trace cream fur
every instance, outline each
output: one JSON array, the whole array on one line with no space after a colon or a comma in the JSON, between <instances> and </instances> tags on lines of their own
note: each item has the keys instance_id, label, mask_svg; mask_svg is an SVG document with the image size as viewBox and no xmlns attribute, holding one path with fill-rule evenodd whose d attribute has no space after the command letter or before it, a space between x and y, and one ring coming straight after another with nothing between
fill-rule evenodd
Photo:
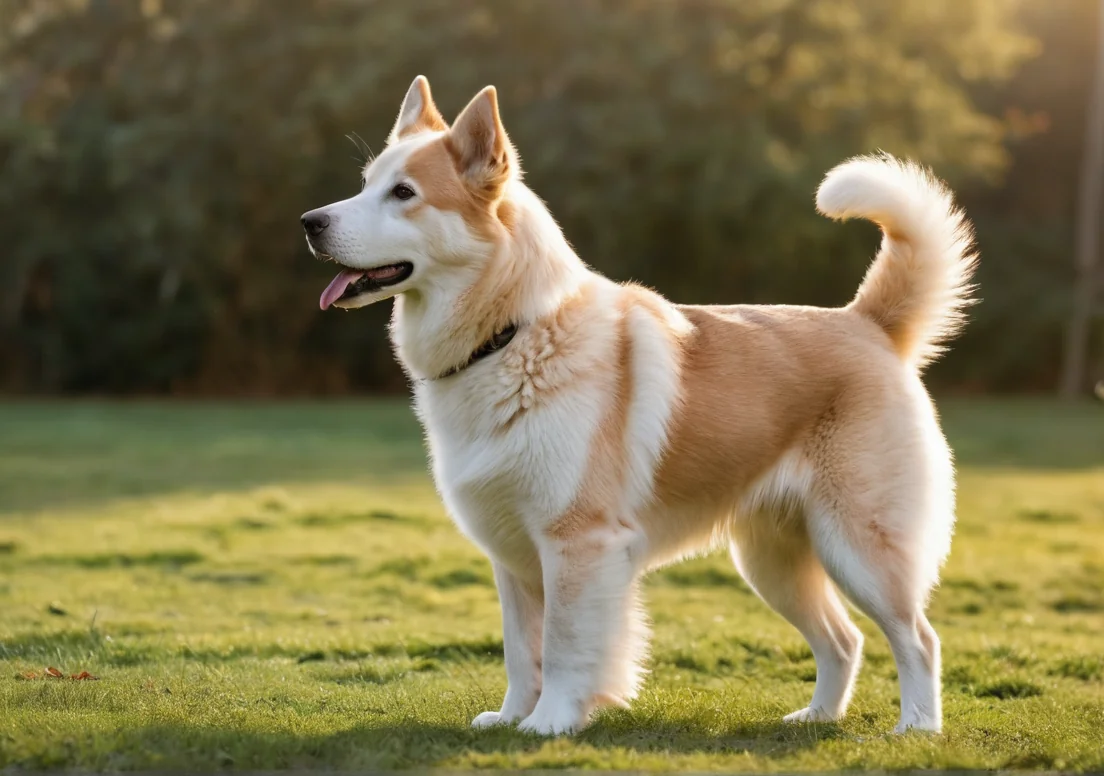
<instances>
[{"instance_id":1,"label":"cream fur","mask_svg":"<svg viewBox=\"0 0 1104 776\"><path fill-rule=\"evenodd\" d=\"M647 570L725 544L752 588L807 638L817 661L817 683L809 706L785 717L795 722L835 719L845 714L861 659L862 637L850 620L837 589L877 622L888 638L899 669L902 702L899 729L940 730L939 642L923 611L949 547L955 513L952 459L918 372L960 323L973 265L968 227L944 188L919 168L887 157L855 159L830 172L818 194L818 208L832 217L861 216L882 224L884 244L854 302L839 310L781 306L681 307L646 289L605 279L578 260L541 201L524 186L491 89L481 92L451 129L440 118L424 78L412 85L387 148L366 170L364 193L325 209L333 224L311 246L352 268L409 260L415 272L399 285L341 303L352 308L396 295L391 333L398 358L415 383L415 409L425 428L437 487L456 525L491 558L502 607L508 689L501 708L477 716L474 726L518 722L526 730L555 735L582 729L597 706L629 703L642 680L648 630L639 602L639 581ZM437 379L509 322L520 326L510 346L448 378ZM385 195L398 180L413 186L418 197L398 204Z\"/></svg>"}]
</instances>

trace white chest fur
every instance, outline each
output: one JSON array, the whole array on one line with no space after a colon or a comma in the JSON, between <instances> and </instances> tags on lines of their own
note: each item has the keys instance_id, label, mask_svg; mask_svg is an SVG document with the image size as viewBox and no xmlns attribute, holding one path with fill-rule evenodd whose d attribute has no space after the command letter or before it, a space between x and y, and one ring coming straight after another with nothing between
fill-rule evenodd
<instances>
[{"instance_id":1,"label":"white chest fur","mask_svg":"<svg viewBox=\"0 0 1104 776\"><path fill-rule=\"evenodd\" d=\"M580 373L572 382L539 392L527 407L519 411L518 397L527 390L525 382L533 379L524 356L525 342L519 342L518 353L493 355L452 378L420 384L416 390L416 410L426 430L435 482L447 509L463 533L491 557L524 578L541 572L533 539L564 513L575 499L584 476L590 442L605 408L605 397L595 389L595 380ZM598 336L592 356L598 361L604 338Z\"/></svg>"}]
</instances>

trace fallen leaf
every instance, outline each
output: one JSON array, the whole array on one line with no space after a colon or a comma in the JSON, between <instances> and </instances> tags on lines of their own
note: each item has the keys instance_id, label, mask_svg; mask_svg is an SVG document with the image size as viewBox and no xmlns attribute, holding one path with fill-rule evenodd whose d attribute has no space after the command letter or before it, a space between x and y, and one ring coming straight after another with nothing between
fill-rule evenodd
<instances>
[{"instance_id":1,"label":"fallen leaf","mask_svg":"<svg viewBox=\"0 0 1104 776\"><path fill-rule=\"evenodd\" d=\"M64 675L57 668L53 667L47 667L45 671L46 676L53 678L64 678Z\"/></svg>"}]
</instances>

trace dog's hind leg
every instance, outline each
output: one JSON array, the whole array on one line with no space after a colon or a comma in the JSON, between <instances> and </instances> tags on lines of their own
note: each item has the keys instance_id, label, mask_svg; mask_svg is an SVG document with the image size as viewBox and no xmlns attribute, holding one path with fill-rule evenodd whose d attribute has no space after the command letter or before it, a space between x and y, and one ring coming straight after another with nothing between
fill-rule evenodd
<instances>
[{"instance_id":1,"label":"dog's hind leg","mask_svg":"<svg viewBox=\"0 0 1104 776\"><path fill-rule=\"evenodd\" d=\"M820 432L815 464L818 473L812 488L807 519L809 533L816 555L840 590L879 626L888 639L897 666L901 698L901 714L897 733L911 728L937 732L941 729L940 642L924 613L929 593L938 577L939 566L948 549L954 510L953 485L949 454L932 419L915 413L888 417L869 412L848 423L838 422Z\"/></svg>"},{"instance_id":2,"label":"dog's hind leg","mask_svg":"<svg viewBox=\"0 0 1104 776\"><path fill-rule=\"evenodd\" d=\"M813 551L804 525L798 517L781 525L768 516L756 515L737 521L732 533L731 553L738 570L761 598L799 630L808 642L814 654L817 672L815 689L809 706L786 716L786 722L822 721L839 719L845 713L861 661L863 636L849 618L845 608Z\"/></svg>"},{"instance_id":3,"label":"dog's hind leg","mask_svg":"<svg viewBox=\"0 0 1104 776\"><path fill-rule=\"evenodd\" d=\"M911 729L940 732L943 722L940 681L940 641L923 613L948 545L954 513L954 494L949 477L949 455L934 446L913 445L906 428L891 439L895 448L860 455L861 435L841 432L840 447L850 451L850 458L840 453L834 457L835 465L821 467L809 504L808 529L814 550L839 590L879 626L889 641L901 686L901 720L896 729L899 733Z\"/></svg>"},{"instance_id":4,"label":"dog's hind leg","mask_svg":"<svg viewBox=\"0 0 1104 776\"><path fill-rule=\"evenodd\" d=\"M901 691L901 719L895 731L902 732L910 728L939 732L941 728L940 669L940 646L938 638L923 612L927 592L909 578L913 576L908 554L888 549L874 550L870 543L854 538L848 529L841 529L835 516L822 516L813 532L818 553L836 584L860 609L874 620L887 637L896 662Z\"/></svg>"}]
</instances>

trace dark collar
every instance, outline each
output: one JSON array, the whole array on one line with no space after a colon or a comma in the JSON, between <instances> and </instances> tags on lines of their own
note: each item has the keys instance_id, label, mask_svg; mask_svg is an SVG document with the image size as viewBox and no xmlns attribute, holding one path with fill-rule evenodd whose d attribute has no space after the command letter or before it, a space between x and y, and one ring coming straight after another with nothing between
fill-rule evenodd
<instances>
[{"instance_id":1,"label":"dark collar","mask_svg":"<svg viewBox=\"0 0 1104 776\"><path fill-rule=\"evenodd\" d=\"M475 363L504 348L511 342L518 330L518 326L514 323L509 325L495 333L492 337L479 346L469 357L466 361L447 370L433 379L440 380L453 376L471 366Z\"/></svg>"}]
</instances>

